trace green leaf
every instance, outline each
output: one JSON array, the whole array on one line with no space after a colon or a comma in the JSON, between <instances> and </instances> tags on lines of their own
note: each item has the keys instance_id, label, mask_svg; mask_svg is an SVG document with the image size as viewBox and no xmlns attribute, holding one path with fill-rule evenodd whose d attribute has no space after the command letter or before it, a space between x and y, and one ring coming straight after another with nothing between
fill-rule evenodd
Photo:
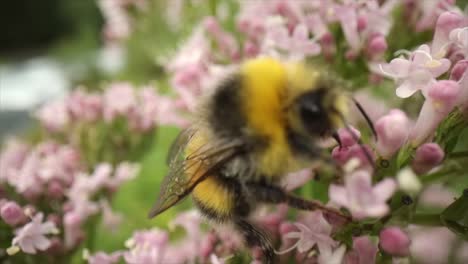
<instances>
[{"instance_id":1,"label":"green leaf","mask_svg":"<svg viewBox=\"0 0 468 264\"><path fill-rule=\"evenodd\" d=\"M441 219L444 225L448 228L455 233L459 235L464 239L468 241L468 189L465 189L462 196L450 205L443 211L441 215Z\"/></svg>"}]
</instances>

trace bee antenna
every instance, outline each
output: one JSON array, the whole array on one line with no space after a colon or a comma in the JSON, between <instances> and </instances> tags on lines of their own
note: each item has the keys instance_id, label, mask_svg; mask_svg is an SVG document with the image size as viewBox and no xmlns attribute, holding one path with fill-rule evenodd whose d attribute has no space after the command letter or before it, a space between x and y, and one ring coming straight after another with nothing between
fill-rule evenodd
<instances>
[{"instance_id":1,"label":"bee antenna","mask_svg":"<svg viewBox=\"0 0 468 264\"><path fill-rule=\"evenodd\" d=\"M361 149L369 163L373 168L374 170L375 168L375 164L372 157L367 148L366 149L361 139L353 132L351 128L348 124L345 117L339 112L337 112L342 121L345 126L346 131L350 134L354 141L358 143Z\"/></svg>"},{"instance_id":2,"label":"bee antenna","mask_svg":"<svg viewBox=\"0 0 468 264\"><path fill-rule=\"evenodd\" d=\"M358 109L359 111L365 119L371 130L377 142L378 139L376 131L372 121L362 106L355 98L351 97L352 100L355 105Z\"/></svg>"},{"instance_id":3,"label":"bee antenna","mask_svg":"<svg viewBox=\"0 0 468 264\"><path fill-rule=\"evenodd\" d=\"M345 128L348 132L352 136L353 140L359 144L361 150L364 154L369 163L375 170L375 164L372 157L367 148L365 148L365 146L360 138L354 133L349 125L345 123Z\"/></svg>"}]
</instances>

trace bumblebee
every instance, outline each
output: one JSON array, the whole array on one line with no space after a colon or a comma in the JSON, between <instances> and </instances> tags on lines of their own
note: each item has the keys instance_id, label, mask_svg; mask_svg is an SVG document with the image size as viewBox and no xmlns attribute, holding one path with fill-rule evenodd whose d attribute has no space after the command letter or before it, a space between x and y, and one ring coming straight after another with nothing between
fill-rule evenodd
<instances>
[{"instance_id":1,"label":"bumblebee","mask_svg":"<svg viewBox=\"0 0 468 264\"><path fill-rule=\"evenodd\" d=\"M323 159L324 150L318 146L318 140L324 136L333 135L337 129L344 126L348 97L337 89L336 82L305 63L288 63L270 58L260 58L247 61L211 90L196 111L194 123L177 137L169 152L168 159L169 172L163 181L158 199L148 215L151 219L179 202L190 194L195 204L204 216L217 222L232 224L243 236L247 245L251 247L258 246L262 249L266 263L273 263L275 258L274 248L268 238L262 230L249 221L249 216L259 204L271 204L286 203L291 207L303 210L326 210L342 215L326 207L315 201L307 200L286 192L281 185L281 181L287 173L309 166L313 162Z\"/></svg>"}]
</instances>

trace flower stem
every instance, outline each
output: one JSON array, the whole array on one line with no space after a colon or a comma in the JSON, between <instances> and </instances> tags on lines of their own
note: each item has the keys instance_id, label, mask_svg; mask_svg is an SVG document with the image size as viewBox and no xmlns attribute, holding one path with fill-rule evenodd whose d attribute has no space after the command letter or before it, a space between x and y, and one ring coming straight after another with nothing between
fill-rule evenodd
<instances>
[{"instance_id":1,"label":"flower stem","mask_svg":"<svg viewBox=\"0 0 468 264\"><path fill-rule=\"evenodd\" d=\"M410 222L412 224L414 224L426 226L443 226L443 225L440 218L440 214L414 214Z\"/></svg>"},{"instance_id":2,"label":"flower stem","mask_svg":"<svg viewBox=\"0 0 468 264\"><path fill-rule=\"evenodd\" d=\"M450 158L468 158L468 151L462 151L458 152L454 152L449 155Z\"/></svg>"}]
</instances>

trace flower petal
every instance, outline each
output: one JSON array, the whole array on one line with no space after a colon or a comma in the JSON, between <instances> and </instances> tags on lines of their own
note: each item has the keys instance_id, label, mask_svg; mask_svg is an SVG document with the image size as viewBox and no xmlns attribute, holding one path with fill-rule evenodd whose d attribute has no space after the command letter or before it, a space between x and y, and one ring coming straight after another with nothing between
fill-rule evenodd
<instances>
[{"instance_id":1,"label":"flower petal","mask_svg":"<svg viewBox=\"0 0 468 264\"><path fill-rule=\"evenodd\" d=\"M386 178L374 186L373 191L378 197L380 201L385 201L389 199L395 191L397 187L397 185L394 179Z\"/></svg>"},{"instance_id":2,"label":"flower petal","mask_svg":"<svg viewBox=\"0 0 468 264\"><path fill-rule=\"evenodd\" d=\"M414 94L417 90L412 86L410 81L406 80L408 81L405 81L397 87L396 91L396 95L401 98L407 98Z\"/></svg>"},{"instance_id":3,"label":"flower petal","mask_svg":"<svg viewBox=\"0 0 468 264\"><path fill-rule=\"evenodd\" d=\"M331 184L329 188L329 192L330 200L331 200L341 206L346 206L348 203L349 202L347 193L345 188L344 187L332 184Z\"/></svg>"}]
</instances>

